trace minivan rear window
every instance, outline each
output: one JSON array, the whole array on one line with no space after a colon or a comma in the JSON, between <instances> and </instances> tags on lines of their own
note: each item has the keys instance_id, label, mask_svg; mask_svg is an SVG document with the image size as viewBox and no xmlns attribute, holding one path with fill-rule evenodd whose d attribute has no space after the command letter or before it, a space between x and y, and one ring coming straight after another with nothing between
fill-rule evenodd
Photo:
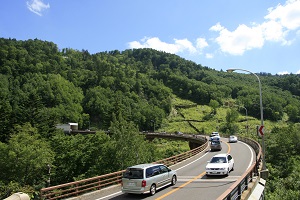
<instances>
[{"instance_id":1,"label":"minivan rear window","mask_svg":"<svg viewBox=\"0 0 300 200\"><path fill-rule=\"evenodd\" d=\"M123 174L123 178L134 179L143 179L143 169L133 168L128 168Z\"/></svg>"},{"instance_id":2,"label":"minivan rear window","mask_svg":"<svg viewBox=\"0 0 300 200\"><path fill-rule=\"evenodd\" d=\"M220 145L221 144L220 141L213 141L212 140L211 145Z\"/></svg>"}]
</instances>

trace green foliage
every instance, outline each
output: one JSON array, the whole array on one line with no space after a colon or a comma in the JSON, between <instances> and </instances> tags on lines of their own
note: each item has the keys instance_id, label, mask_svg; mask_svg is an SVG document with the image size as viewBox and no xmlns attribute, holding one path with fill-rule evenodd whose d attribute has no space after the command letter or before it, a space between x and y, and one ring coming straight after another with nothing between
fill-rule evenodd
<instances>
[{"instance_id":1,"label":"green foliage","mask_svg":"<svg viewBox=\"0 0 300 200\"><path fill-rule=\"evenodd\" d=\"M108 136L104 133L97 132L96 134L87 135L83 135L79 134L70 136L62 133L58 133L51 138L51 145L55 154L55 161L53 164L51 175L52 184L58 184L64 182L70 182L76 180L78 176L83 177L81 178L95 176L107 172L107 166L109 161L103 160L103 157L108 157L107 147L110 140ZM98 171L96 173L93 169L97 167Z\"/></svg>"},{"instance_id":2,"label":"green foliage","mask_svg":"<svg viewBox=\"0 0 300 200\"><path fill-rule=\"evenodd\" d=\"M291 171L290 167L293 167L293 165L289 165L289 162L293 162L293 160L291 161L288 159L293 159L293 156L299 155L300 151L300 137L299 126L297 129L297 126L290 125L289 127L283 128L274 128L268 138L267 137L268 143L267 150L268 152L272 152L271 154L267 156L267 161L278 168L279 169L282 177L286 177ZM285 162L282 161L285 160Z\"/></svg>"},{"instance_id":3,"label":"green foliage","mask_svg":"<svg viewBox=\"0 0 300 200\"><path fill-rule=\"evenodd\" d=\"M189 142L183 141L171 141L163 139L155 138L152 142L156 147L158 151L157 156L158 154L157 160L174 156L187 151L190 150L188 143Z\"/></svg>"},{"instance_id":4,"label":"green foliage","mask_svg":"<svg viewBox=\"0 0 300 200\"><path fill-rule=\"evenodd\" d=\"M54 160L54 153L51 149L50 144L37 133L37 129L30 126L30 124L26 124L23 126L16 126L15 131L8 143L9 144L0 143L0 171L6 173L0 173L0 180L4 181L6 185L10 182L18 182L21 186L30 185L38 185L42 183L46 180L46 173L48 168L47 166L52 164Z\"/></svg>"},{"instance_id":5,"label":"green foliage","mask_svg":"<svg viewBox=\"0 0 300 200\"><path fill-rule=\"evenodd\" d=\"M0 198L3 199L4 199L10 196L15 193L22 191L24 193L28 194L30 198L30 199L34 199L38 196L38 192L36 192L34 187L27 185L23 186L18 182L12 181L8 183L2 183L0 180Z\"/></svg>"},{"instance_id":6,"label":"green foliage","mask_svg":"<svg viewBox=\"0 0 300 200\"><path fill-rule=\"evenodd\" d=\"M11 94L9 90L9 83L8 76L0 74L0 98L0 114L1 112L0 119L0 134L0 141L7 141L9 137L8 131L10 130L10 123L12 111L12 107L10 103Z\"/></svg>"},{"instance_id":7,"label":"green foliage","mask_svg":"<svg viewBox=\"0 0 300 200\"><path fill-rule=\"evenodd\" d=\"M228 109L226 113L225 119L226 121L225 123L221 123L220 128L219 130L223 133L227 135L231 135L236 134L239 130L239 128L237 124L236 123L239 116L239 113L234 109Z\"/></svg>"},{"instance_id":8,"label":"green foliage","mask_svg":"<svg viewBox=\"0 0 300 200\"><path fill-rule=\"evenodd\" d=\"M232 110L228 110L226 116L226 121L228 124L236 122L238 118L238 112L234 109L230 109Z\"/></svg>"},{"instance_id":9,"label":"green foliage","mask_svg":"<svg viewBox=\"0 0 300 200\"><path fill-rule=\"evenodd\" d=\"M213 108L214 114L216 114L216 110L219 105L218 101L211 99L209 103L209 106Z\"/></svg>"},{"instance_id":10,"label":"green foliage","mask_svg":"<svg viewBox=\"0 0 300 200\"><path fill-rule=\"evenodd\" d=\"M155 157L153 157L155 154L155 148L152 143L146 142L144 136L140 134L136 126L131 122L127 122L123 119L121 115L119 115L118 118L114 118L110 127L109 132L113 141L111 145L112 149L110 156L114 159L110 159L111 170L118 170L125 169L126 167L134 165L140 163L147 163L155 161Z\"/></svg>"},{"instance_id":11,"label":"green foliage","mask_svg":"<svg viewBox=\"0 0 300 200\"><path fill-rule=\"evenodd\" d=\"M286 109L286 112L289 117L289 120L292 122L299 122L300 120L300 113L299 115L300 111L299 106L298 106L294 104L288 104L285 109Z\"/></svg>"},{"instance_id":12,"label":"green foliage","mask_svg":"<svg viewBox=\"0 0 300 200\"><path fill-rule=\"evenodd\" d=\"M267 189L267 195L268 199L299 199L300 195L299 191L300 187L299 177L300 171L300 159L299 155L300 151L300 144L299 146L300 138L300 127L295 125L290 125L289 127L281 128L274 128L271 133L266 139L267 143L266 148L266 160L268 163L268 168L270 172L270 176L268 180Z\"/></svg>"}]
</instances>

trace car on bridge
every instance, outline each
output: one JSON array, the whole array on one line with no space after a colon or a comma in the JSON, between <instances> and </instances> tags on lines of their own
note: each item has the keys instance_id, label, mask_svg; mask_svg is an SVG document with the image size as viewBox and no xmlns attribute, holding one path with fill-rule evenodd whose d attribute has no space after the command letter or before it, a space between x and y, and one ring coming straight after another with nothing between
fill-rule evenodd
<instances>
[{"instance_id":1,"label":"car on bridge","mask_svg":"<svg viewBox=\"0 0 300 200\"><path fill-rule=\"evenodd\" d=\"M230 172L234 170L234 161L233 157L229 154L216 154L218 155L213 156L206 166L206 175L226 175L228 176Z\"/></svg>"},{"instance_id":2,"label":"car on bridge","mask_svg":"<svg viewBox=\"0 0 300 200\"><path fill-rule=\"evenodd\" d=\"M177 181L177 175L176 171L172 170L166 166L162 164L142 164L128 167L123 174L122 181L122 193L131 193L140 194L149 193L152 195L154 195L158 189L162 188L168 185L175 185Z\"/></svg>"},{"instance_id":3,"label":"car on bridge","mask_svg":"<svg viewBox=\"0 0 300 200\"><path fill-rule=\"evenodd\" d=\"M230 143L236 143L238 141L237 137L238 136L233 135L229 136L228 141Z\"/></svg>"},{"instance_id":4,"label":"car on bridge","mask_svg":"<svg viewBox=\"0 0 300 200\"><path fill-rule=\"evenodd\" d=\"M209 139L210 141L214 138L220 138L220 136L218 132L212 132Z\"/></svg>"},{"instance_id":5,"label":"car on bridge","mask_svg":"<svg viewBox=\"0 0 300 200\"><path fill-rule=\"evenodd\" d=\"M222 149L222 147L220 137L214 136L216 137L211 138L210 145L211 151L219 150L220 152Z\"/></svg>"},{"instance_id":6,"label":"car on bridge","mask_svg":"<svg viewBox=\"0 0 300 200\"><path fill-rule=\"evenodd\" d=\"M183 135L183 133L179 131L175 131L175 134L178 135Z\"/></svg>"}]
</instances>

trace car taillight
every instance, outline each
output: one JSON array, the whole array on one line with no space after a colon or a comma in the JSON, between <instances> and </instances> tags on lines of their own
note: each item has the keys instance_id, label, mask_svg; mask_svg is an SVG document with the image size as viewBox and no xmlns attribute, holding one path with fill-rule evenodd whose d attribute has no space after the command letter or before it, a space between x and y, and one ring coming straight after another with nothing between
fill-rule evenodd
<instances>
[{"instance_id":1,"label":"car taillight","mask_svg":"<svg viewBox=\"0 0 300 200\"><path fill-rule=\"evenodd\" d=\"M145 187L146 186L146 182L147 181L143 180L141 186L141 187Z\"/></svg>"}]
</instances>

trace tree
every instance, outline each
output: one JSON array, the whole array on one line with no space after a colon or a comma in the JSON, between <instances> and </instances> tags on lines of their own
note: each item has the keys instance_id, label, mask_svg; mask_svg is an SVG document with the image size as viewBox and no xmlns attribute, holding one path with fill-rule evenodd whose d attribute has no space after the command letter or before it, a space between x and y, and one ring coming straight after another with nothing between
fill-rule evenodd
<instances>
[{"instance_id":1,"label":"tree","mask_svg":"<svg viewBox=\"0 0 300 200\"><path fill-rule=\"evenodd\" d=\"M238 130L238 126L234 123L237 121L238 117L238 111L235 110L235 109L231 109L227 111L226 118L226 123L221 126L220 129L223 132L227 134L233 134L237 132Z\"/></svg>"},{"instance_id":2,"label":"tree","mask_svg":"<svg viewBox=\"0 0 300 200\"><path fill-rule=\"evenodd\" d=\"M52 180L51 178L53 184L59 184L69 182L80 179L87 178L105 173L109 173L111 169L105 164L106 160L102 158L105 158L109 156L107 154L112 155L107 150L107 146L110 146L110 139L106 134L102 132L98 132L95 134L91 134L83 135L79 134L75 135L66 135L61 132L57 132L51 139L51 144L52 148L55 153L55 158L54 167L52 171Z\"/></svg>"},{"instance_id":3,"label":"tree","mask_svg":"<svg viewBox=\"0 0 300 200\"><path fill-rule=\"evenodd\" d=\"M238 113L235 109L231 109L227 111L226 117L226 121L228 124L233 123L237 121L239 113L238 115Z\"/></svg>"},{"instance_id":4,"label":"tree","mask_svg":"<svg viewBox=\"0 0 300 200\"><path fill-rule=\"evenodd\" d=\"M300 167L300 159L299 155L300 151L300 141L299 126L295 125L290 125L290 126L281 128L277 127L272 130L272 134L268 135L266 148L266 159L270 175L268 181L266 192L267 191L266 195L268 199L282 199L286 200L291 199L300 199L300 185L299 181Z\"/></svg>"},{"instance_id":5,"label":"tree","mask_svg":"<svg viewBox=\"0 0 300 200\"><path fill-rule=\"evenodd\" d=\"M11 127L10 118L11 120L12 107L9 100L11 96L11 94L9 91L9 83L8 76L3 76L5 75L0 74L0 98L0 114L1 112L0 119L0 142L7 142L7 141L9 138L9 134L8 134Z\"/></svg>"},{"instance_id":6,"label":"tree","mask_svg":"<svg viewBox=\"0 0 300 200\"><path fill-rule=\"evenodd\" d=\"M209 103L209 106L213 108L213 113L216 114L216 110L219 105L218 101L211 99Z\"/></svg>"},{"instance_id":7,"label":"tree","mask_svg":"<svg viewBox=\"0 0 300 200\"><path fill-rule=\"evenodd\" d=\"M28 122L22 126L16 125L14 133L8 143L9 144L1 143L0 141L0 171L6 173L0 173L0 180L7 184L11 181L18 182L23 186L28 185L37 185L41 184L43 185L47 178L47 173L48 165L52 165L54 158L54 152L52 151L49 143L40 137L41 136L37 133L37 129L32 127Z\"/></svg>"},{"instance_id":8,"label":"tree","mask_svg":"<svg viewBox=\"0 0 300 200\"><path fill-rule=\"evenodd\" d=\"M138 129L133 122L127 122L122 118L122 114L114 118L109 129L111 137L113 141L112 145L114 150L111 154L110 165L117 170L124 169L129 166L141 163L153 162L155 160L154 153L155 150L154 145L145 140L144 136L140 134Z\"/></svg>"},{"instance_id":9,"label":"tree","mask_svg":"<svg viewBox=\"0 0 300 200\"><path fill-rule=\"evenodd\" d=\"M289 117L289 121L294 122L300 122L300 111L298 107L294 105L290 104L288 105L287 105L285 109Z\"/></svg>"}]
</instances>

